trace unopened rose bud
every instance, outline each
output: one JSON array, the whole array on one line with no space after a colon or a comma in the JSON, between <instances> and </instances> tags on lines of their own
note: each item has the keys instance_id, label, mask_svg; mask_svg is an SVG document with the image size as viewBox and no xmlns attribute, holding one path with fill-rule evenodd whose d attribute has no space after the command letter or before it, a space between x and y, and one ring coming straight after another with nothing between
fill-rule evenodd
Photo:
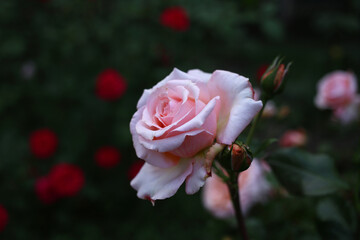
<instances>
[{"instance_id":1,"label":"unopened rose bud","mask_svg":"<svg viewBox=\"0 0 360 240\"><path fill-rule=\"evenodd\" d=\"M250 166L252 161L252 155L247 145L234 143L231 147L231 167L233 171L240 172L247 170Z\"/></svg>"},{"instance_id":2,"label":"unopened rose bud","mask_svg":"<svg viewBox=\"0 0 360 240\"><path fill-rule=\"evenodd\" d=\"M283 89L284 85L284 78L289 69L291 63L287 64L286 66L282 63L282 59L280 59L277 57L265 72L261 78L260 84L263 91L266 95L269 98L278 93Z\"/></svg>"}]
</instances>

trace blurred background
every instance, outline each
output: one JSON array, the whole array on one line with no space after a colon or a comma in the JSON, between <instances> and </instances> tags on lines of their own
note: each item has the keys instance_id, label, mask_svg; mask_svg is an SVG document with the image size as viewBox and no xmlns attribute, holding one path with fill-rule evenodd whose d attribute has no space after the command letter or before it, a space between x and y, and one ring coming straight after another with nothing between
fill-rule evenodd
<instances>
[{"instance_id":1,"label":"blurred background","mask_svg":"<svg viewBox=\"0 0 360 240\"><path fill-rule=\"evenodd\" d=\"M319 110L314 105L317 83L326 73L336 70L351 70L359 77L360 55L360 0L215 0L201 1L179 0L0 0L0 232L0 239L49 239L53 240L144 239L235 239L236 230L234 220L218 220L203 208L200 192L189 197L182 187L173 198L156 202L155 208L148 202L137 198L129 183L143 162L136 157L129 130L129 122L136 109L136 104L144 89L149 88L169 74L174 67L184 71L195 68L210 72L219 69L229 70L250 78L255 88L261 71L279 54L293 62L284 93L275 99L277 113L263 121L256 134L257 139L269 137L279 138L288 129L305 129L308 141L303 147L312 152L331 154L342 178L352 185L357 170L352 163L354 153L359 155L359 124L342 126L332 120L330 111ZM251 239L351 239L354 235L354 211L347 209L344 226L336 237L324 238L314 204L315 198L296 198L275 193L266 203L257 205L248 213L247 222Z\"/></svg>"}]
</instances>

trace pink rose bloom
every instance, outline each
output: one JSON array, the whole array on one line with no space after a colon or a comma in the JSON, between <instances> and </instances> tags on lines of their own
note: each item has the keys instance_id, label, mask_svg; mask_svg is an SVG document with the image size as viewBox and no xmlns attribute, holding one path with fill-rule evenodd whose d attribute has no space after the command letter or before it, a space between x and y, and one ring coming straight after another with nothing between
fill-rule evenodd
<instances>
[{"instance_id":1,"label":"pink rose bloom","mask_svg":"<svg viewBox=\"0 0 360 240\"><path fill-rule=\"evenodd\" d=\"M265 177L268 167L265 162L254 159L249 169L241 173L238 180L240 197L242 211L246 214L253 205L258 202L264 202L270 192L271 188ZM223 182L221 178L214 174L213 176L206 181L202 196L204 206L215 216L219 218L228 218L234 216L234 212L229 191L227 185Z\"/></svg>"},{"instance_id":2,"label":"pink rose bloom","mask_svg":"<svg viewBox=\"0 0 360 240\"><path fill-rule=\"evenodd\" d=\"M322 78L318 84L318 90L317 95L315 99L315 103L318 108L325 109L325 108L336 109L340 107L344 107L351 103L354 99L356 95L357 87L357 81L355 76L353 73L342 71L336 71L326 75Z\"/></svg>"},{"instance_id":3,"label":"pink rose bloom","mask_svg":"<svg viewBox=\"0 0 360 240\"><path fill-rule=\"evenodd\" d=\"M357 95L353 101L348 105L345 107L343 107L335 109L334 114L335 119L339 120L342 124L348 124L354 121L359 119L360 115L360 95Z\"/></svg>"},{"instance_id":4,"label":"pink rose bloom","mask_svg":"<svg viewBox=\"0 0 360 240\"><path fill-rule=\"evenodd\" d=\"M153 200L169 198L174 195L183 182L186 182L185 190L189 195L197 192L204 184L205 180L211 173L212 161L218 152L222 150L224 144L231 145L262 107L262 102L253 100L253 89L247 78L238 75L230 72L218 70L211 74L205 73L199 70L191 70L187 73L174 69L170 74L151 89L145 90L137 105L137 110L130 123L130 129L137 156L146 161L138 174L131 182L131 186L138 191L137 196L143 199Z\"/></svg>"},{"instance_id":5,"label":"pink rose bloom","mask_svg":"<svg viewBox=\"0 0 360 240\"><path fill-rule=\"evenodd\" d=\"M280 139L279 141L279 145L282 147L298 147L303 146L306 144L307 140L307 136L305 130L301 129L297 129L299 130L290 130L286 131Z\"/></svg>"}]
</instances>

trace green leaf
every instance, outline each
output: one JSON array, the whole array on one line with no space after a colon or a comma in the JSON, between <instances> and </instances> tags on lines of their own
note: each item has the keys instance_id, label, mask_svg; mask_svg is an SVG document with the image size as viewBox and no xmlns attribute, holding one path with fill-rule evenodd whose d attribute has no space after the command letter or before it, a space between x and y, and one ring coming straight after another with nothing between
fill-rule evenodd
<instances>
[{"instance_id":1,"label":"green leaf","mask_svg":"<svg viewBox=\"0 0 360 240\"><path fill-rule=\"evenodd\" d=\"M277 142L278 140L275 138L270 138L272 139L268 139L262 142L260 146L256 149L253 155L253 157L256 157L264 151L273 143Z\"/></svg>"},{"instance_id":2,"label":"green leaf","mask_svg":"<svg viewBox=\"0 0 360 240\"><path fill-rule=\"evenodd\" d=\"M352 209L351 205L342 199L329 198L325 198L318 203L316 207L317 223L317 227L323 239L353 239L353 233L356 227L356 217L354 209Z\"/></svg>"},{"instance_id":3,"label":"green leaf","mask_svg":"<svg viewBox=\"0 0 360 240\"><path fill-rule=\"evenodd\" d=\"M342 182L339 178L335 169L332 159L325 155L315 155L296 148L280 149L269 157L268 161L280 183L292 194L297 195L318 196L332 193L341 189L344 189L348 187L346 183Z\"/></svg>"}]
</instances>

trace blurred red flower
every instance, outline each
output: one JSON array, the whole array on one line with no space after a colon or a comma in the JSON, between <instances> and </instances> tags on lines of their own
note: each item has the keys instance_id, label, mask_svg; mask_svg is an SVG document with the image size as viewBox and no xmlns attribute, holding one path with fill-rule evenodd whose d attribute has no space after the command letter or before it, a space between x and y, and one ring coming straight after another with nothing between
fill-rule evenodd
<instances>
[{"instance_id":1,"label":"blurred red flower","mask_svg":"<svg viewBox=\"0 0 360 240\"><path fill-rule=\"evenodd\" d=\"M128 170L128 179L131 181L138 173L144 164L144 161L140 160L138 160L132 164Z\"/></svg>"},{"instance_id":2,"label":"blurred red flower","mask_svg":"<svg viewBox=\"0 0 360 240\"><path fill-rule=\"evenodd\" d=\"M110 146L106 146L97 150L97 151L95 154L95 160L98 166L99 166L103 168L111 168L117 165L120 161L121 157L120 152L115 148Z\"/></svg>"},{"instance_id":3,"label":"blurred red flower","mask_svg":"<svg viewBox=\"0 0 360 240\"><path fill-rule=\"evenodd\" d=\"M51 186L56 195L60 197L72 196L79 192L82 188L84 184L85 180L84 175L82 169L72 164L65 163L61 163L54 166L51 170L49 174L49 178Z\"/></svg>"},{"instance_id":4,"label":"blurred red flower","mask_svg":"<svg viewBox=\"0 0 360 240\"><path fill-rule=\"evenodd\" d=\"M279 145L282 147L299 147L304 146L307 142L307 135L304 129L299 129L295 130L289 130L285 132L282 136L279 141Z\"/></svg>"},{"instance_id":5,"label":"blurred red flower","mask_svg":"<svg viewBox=\"0 0 360 240\"><path fill-rule=\"evenodd\" d=\"M185 9L184 8L179 6L174 6L176 7L171 7L164 10L161 15L160 17L160 21L163 26L168 27L174 30L179 31L185 31L189 28L190 24L189 18L187 13Z\"/></svg>"},{"instance_id":6,"label":"blurred red flower","mask_svg":"<svg viewBox=\"0 0 360 240\"><path fill-rule=\"evenodd\" d=\"M96 95L100 98L104 100L112 101L117 99L123 95L125 93L127 86L125 79L115 70L113 69L106 69L98 75L96 82Z\"/></svg>"},{"instance_id":7,"label":"blurred red flower","mask_svg":"<svg viewBox=\"0 0 360 240\"><path fill-rule=\"evenodd\" d=\"M46 204L50 204L56 201L57 199L56 193L55 193L50 181L48 177L47 176L43 176L43 177L38 178L35 183L35 191L38 197L42 202Z\"/></svg>"},{"instance_id":8,"label":"blurred red flower","mask_svg":"<svg viewBox=\"0 0 360 240\"><path fill-rule=\"evenodd\" d=\"M32 153L37 157L42 159L47 158L54 154L56 150L58 143L58 139L55 133L49 129L48 128L45 128L34 131L30 136L30 148Z\"/></svg>"},{"instance_id":9,"label":"blurred red flower","mask_svg":"<svg viewBox=\"0 0 360 240\"><path fill-rule=\"evenodd\" d=\"M6 226L8 222L8 214L5 208L1 205L0 206L0 232L3 231Z\"/></svg>"}]
</instances>

